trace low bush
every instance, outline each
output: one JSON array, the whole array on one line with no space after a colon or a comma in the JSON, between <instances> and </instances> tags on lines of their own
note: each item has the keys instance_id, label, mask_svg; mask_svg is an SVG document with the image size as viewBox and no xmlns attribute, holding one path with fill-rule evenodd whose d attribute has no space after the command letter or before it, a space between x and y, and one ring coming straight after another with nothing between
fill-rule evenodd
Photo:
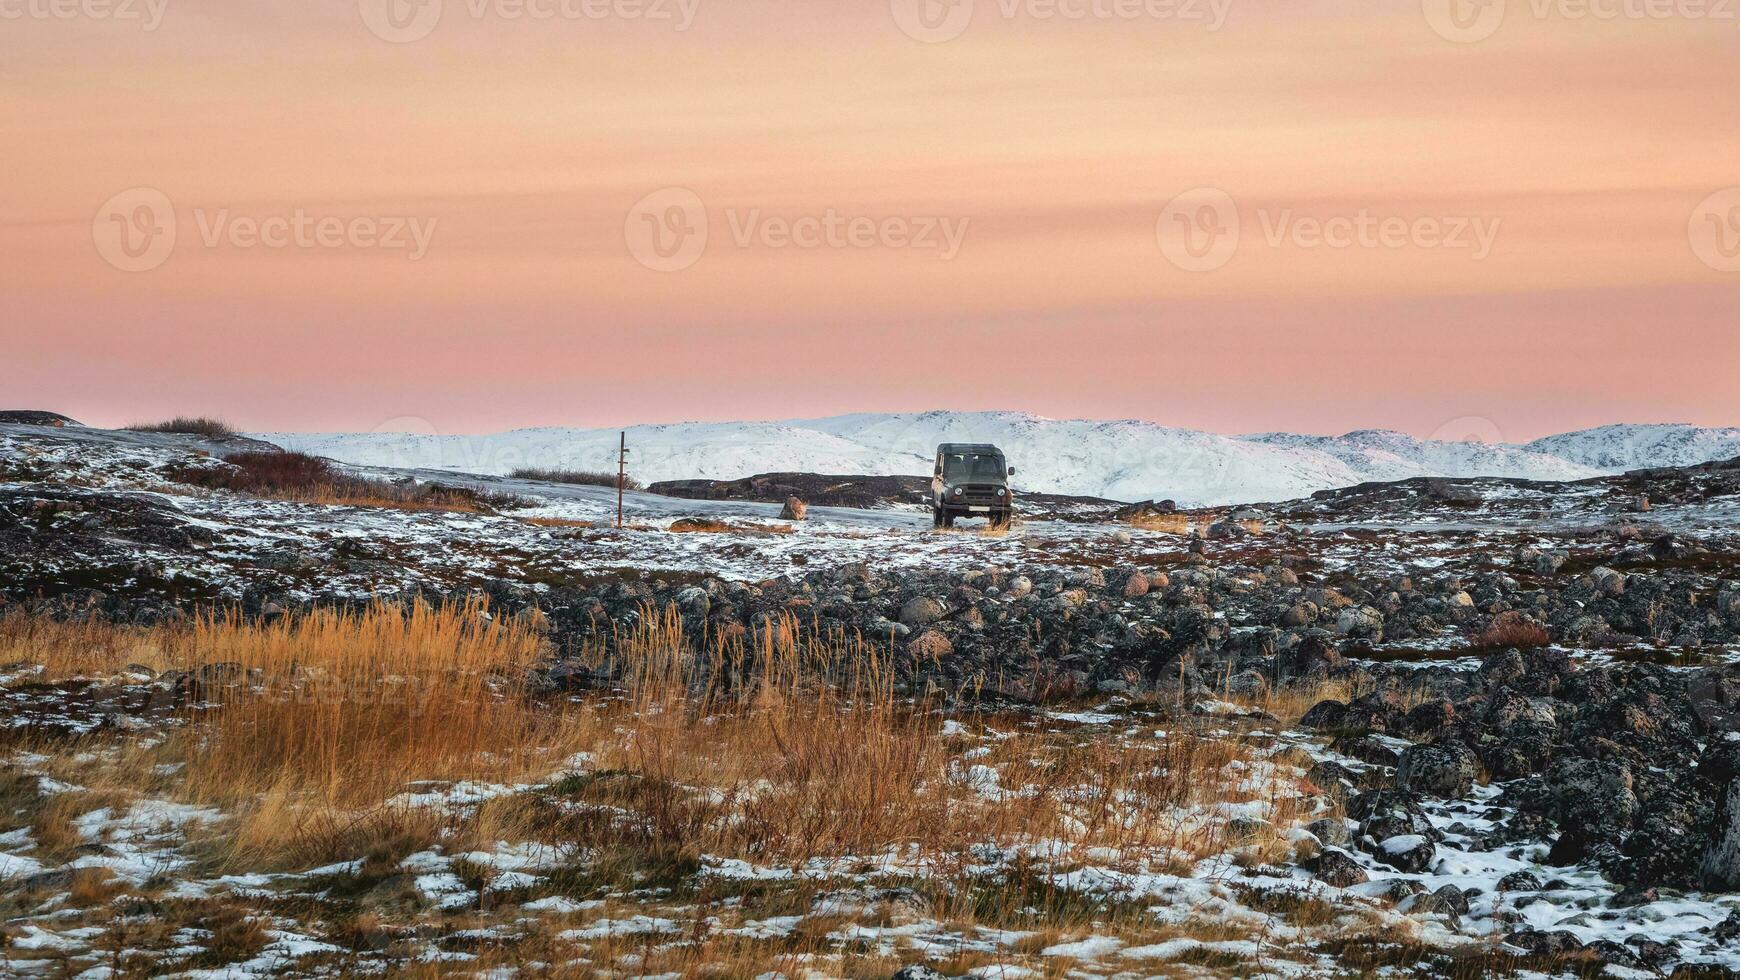
<instances>
[{"instance_id":1,"label":"low bush","mask_svg":"<svg viewBox=\"0 0 1740 980\"><path fill-rule=\"evenodd\" d=\"M519 468L510 473L511 478L518 479L616 488L618 479L617 474L604 472L537 468ZM641 491L645 485L629 476L624 481L624 489Z\"/></svg>"},{"instance_id":2,"label":"low bush","mask_svg":"<svg viewBox=\"0 0 1740 980\"><path fill-rule=\"evenodd\" d=\"M1470 644L1477 649L1539 648L1551 645L1551 636L1544 627L1519 613L1505 612L1496 617L1486 629L1470 637Z\"/></svg>"},{"instance_id":3,"label":"low bush","mask_svg":"<svg viewBox=\"0 0 1740 980\"><path fill-rule=\"evenodd\" d=\"M471 488L437 483L392 482L347 474L325 459L294 452L243 452L224 457L225 467L181 467L170 474L177 482L299 502L484 513L532 505L531 501L509 494L492 493Z\"/></svg>"},{"instance_id":4,"label":"low bush","mask_svg":"<svg viewBox=\"0 0 1740 980\"><path fill-rule=\"evenodd\" d=\"M191 417L179 416L162 422L132 425L127 427L130 431L157 433L172 433L197 435L213 438L222 438L236 436L236 431L226 423L210 417Z\"/></svg>"}]
</instances>

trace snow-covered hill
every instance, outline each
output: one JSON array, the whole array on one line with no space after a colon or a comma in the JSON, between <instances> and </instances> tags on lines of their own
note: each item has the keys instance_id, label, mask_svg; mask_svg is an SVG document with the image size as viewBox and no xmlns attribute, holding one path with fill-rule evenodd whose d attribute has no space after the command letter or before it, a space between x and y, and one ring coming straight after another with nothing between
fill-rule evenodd
<instances>
[{"instance_id":1,"label":"snow-covered hill","mask_svg":"<svg viewBox=\"0 0 1740 980\"><path fill-rule=\"evenodd\" d=\"M1678 465L1740 455L1740 429L1701 429L1689 426L1616 426L1550 437L1524 446L1422 441L1398 432L1365 430L1334 437L1274 433L1226 436L1135 421L1052 420L1015 412L928 412L854 415L780 422L692 423L635 426L628 430L631 473L643 481L694 478L729 479L777 470L850 474L920 474L928 472L935 445L948 441L997 443L1008 455L1021 489L1125 499L1173 498L1186 506L1289 499L1355 483L1423 476L1507 476L1534 479L1575 479L1650 465ZM435 468L502 475L521 466L614 471L619 431L539 427L477 437L398 433L260 434L279 445L360 465Z\"/></svg>"},{"instance_id":2,"label":"snow-covered hill","mask_svg":"<svg viewBox=\"0 0 1740 980\"><path fill-rule=\"evenodd\" d=\"M1618 471L1659 466L1683 466L1740 456L1740 427L1708 428L1679 424L1650 424L1646 425L1613 425L1546 437L1527 444L1525 448L1559 457L1578 464L1607 471Z\"/></svg>"}]
</instances>

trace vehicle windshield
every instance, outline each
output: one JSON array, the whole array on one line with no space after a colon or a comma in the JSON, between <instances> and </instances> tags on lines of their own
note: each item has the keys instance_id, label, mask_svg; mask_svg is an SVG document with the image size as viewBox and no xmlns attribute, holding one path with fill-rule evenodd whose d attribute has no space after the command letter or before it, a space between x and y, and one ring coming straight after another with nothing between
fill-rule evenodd
<instances>
[{"instance_id":1,"label":"vehicle windshield","mask_svg":"<svg viewBox=\"0 0 1740 980\"><path fill-rule=\"evenodd\" d=\"M999 456L984 454L955 454L946 454L944 461L944 477L951 480L978 481L1001 483L1005 476L1004 459Z\"/></svg>"}]
</instances>

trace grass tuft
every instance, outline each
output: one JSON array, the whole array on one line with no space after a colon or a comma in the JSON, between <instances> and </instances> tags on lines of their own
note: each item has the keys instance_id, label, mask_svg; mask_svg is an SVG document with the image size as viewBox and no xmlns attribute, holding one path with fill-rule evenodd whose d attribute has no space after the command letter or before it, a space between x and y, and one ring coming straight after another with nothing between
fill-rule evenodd
<instances>
[{"instance_id":1,"label":"grass tuft","mask_svg":"<svg viewBox=\"0 0 1740 980\"><path fill-rule=\"evenodd\" d=\"M523 467L514 470L509 474L510 478L536 481L605 487L615 489L618 484L618 474L599 471L590 471ZM644 489L644 484L631 477L626 477L622 489L638 491Z\"/></svg>"},{"instance_id":2,"label":"grass tuft","mask_svg":"<svg viewBox=\"0 0 1740 980\"><path fill-rule=\"evenodd\" d=\"M327 460L297 452L240 452L224 458L225 467L191 466L178 468L170 474L177 482L305 503L494 514L498 509L530 506L533 502L510 494L489 493L471 488L432 483L397 482L361 477L344 472Z\"/></svg>"},{"instance_id":3,"label":"grass tuft","mask_svg":"<svg viewBox=\"0 0 1740 980\"><path fill-rule=\"evenodd\" d=\"M126 428L130 431L157 433L169 433L199 435L210 438L225 438L237 435L237 431L226 423L214 418L201 416L197 417L178 416L165 421L131 425Z\"/></svg>"}]
</instances>

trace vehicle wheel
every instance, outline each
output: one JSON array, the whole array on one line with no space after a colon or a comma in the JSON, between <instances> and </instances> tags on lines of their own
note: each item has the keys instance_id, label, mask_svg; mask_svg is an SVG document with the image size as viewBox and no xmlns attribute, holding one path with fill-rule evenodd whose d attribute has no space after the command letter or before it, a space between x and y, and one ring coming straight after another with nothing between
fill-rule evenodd
<instances>
[{"instance_id":1,"label":"vehicle wheel","mask_svg":"<svg viewBox=\"0 0 1740 980\"><path fill-rule=\"evenodd\" d=\"M943 525L944 528L953 529L955 522L955 516L945 512L942 517Z\"/></svg>"}]
</instances>

